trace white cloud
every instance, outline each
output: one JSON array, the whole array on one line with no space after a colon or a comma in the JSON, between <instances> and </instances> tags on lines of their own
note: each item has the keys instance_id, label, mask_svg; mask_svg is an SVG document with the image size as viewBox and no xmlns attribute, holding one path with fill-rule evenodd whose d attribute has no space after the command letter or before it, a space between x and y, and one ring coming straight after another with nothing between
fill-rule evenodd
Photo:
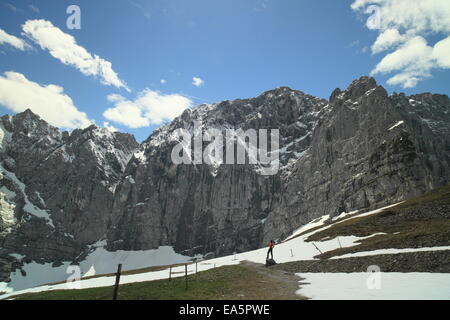
<instances>
[{"instance_id":1,"label":"white cloud","mask_svg":"<svg viewBox=\"0 0 450 320\"><path fill-rule=\"evenodd\" d=\"M447 0L356 0L351 6L353 10L357 11L361 10L364 12L372 5L378 6L376 12L370 12L370 14L379 14L381 24L379 27L382 31L393 27L397 29L411 32L415 34L430 31L435 33L442 32L450 32L450 2Z\"/></svg>"},{"instance_id":2,"label":"white cloud","mask_svg":"<svg viewBox=\"0 0 450 320\"><path fill-rule=\"evenodd\" d=\"M29 108L35 113L52 125L58 127L69 129L88 127L91 123L85 113L81 112L75 107L71 98L65 94L62 87L52 84L44 86L28 80L23 74L11 71L4 73L4 76L0 75L0 104L15 112L22 112Z\"/></svg>"},{"instance_id":3,"label":"white cloud","mask_svg":"<svg viewBox=\"0 0 450 320\"><path fill-rule=\"evenodd\" d=\"M443 40L442 40L435 44L432 55L434 59L436 59L438 66L442 68L450 68L450 36Z\"/></svg>"},{"instance_id":4,"label":"white cloud","mask_svg":"<svg viewBox=\"0 0 450 320\"><path fill-rule=\"evenodd\" d=\"M30 10L31 10L36 13L39 14L40 14L40 10L37 6L30 4L29 6Z\"/></svg>"},{"instance_id":5,"label":"white cloud","mask_svg":"<svg viewBox=\"0 0 450 320\"><path fill-rule=\"evenodd\" d=\"M22 10L9 3L5 3L4 6L10 10L16 13L21 12L22 12Z\"/></svg>"},{"instance_id":6,"label":"white cloud","mask_svg":"<svg viewBox=\"0 0 450 320\"><path fill-rule=\"evenodd\" d=\"M143 6L136 2L132 1L131 0L131 4L137 8L143 15L147 20L151 20L152 16L151 12L148 10Z\"/></svg>"},{"instance_id":7,"label":"white cloud","mask_svg":"<svg viewBox=\"0 0 450 320\"><path fill-rule=\"evenodd\" d=\"M419 81L424 79L425 77L429 78L429 75L417 75L416 73L412 72L402 72L390 78L387 82L390 85L400 85L404 88L412 88L416 86Z\"/></svg>"},{"instance_id":8,"label":"white cloud","mask_svg":"<svg viewBox=\"0 0 450 320\"><path fill-rule=\"evenodd\" d=\"M372 53L376 54L389 49L396 45L405 41L406 40L406 36L400 34L398 30L397 29L389 28L380 34L371 48L372 49Z\"/></svg>"},{"instance_id":9,"label":"white cloud","mask_svg":"<svg viewBox=\"0 0 450 320\"><path fill-rule=\"evenodd\" d=\"M107 109L102 115L107 119L131 128L137 128L149 126L153 124L160 124L165 121L171 120L180 115L186 109L192 106L192 101L186 97L178 94L165 95L158 92L147 89L139 93L136 99L133 102L119 95L115 94L107 96L108 101L113 102L115 107Z\"/></svg>"},{"instance_id":10,"label":"white cloud","mask_svg":"<svg viewBox=\"0 0 450 320\"><path fill-rule=\"evenodd\" d=\"M114 103L119 102L125 101L126 99L120 95L118 94L111 94L107 96L107 100Z\"/></svg>"},{"instance_id":11,"label":"white cloud","mask_svg":"<svg viewBox=\"0 0 450 320\"><path fill-rule=\"evenodd\" d=\"M44 50L48 50L50 54L64 64L73 66L85 75L99 77L102 84L106 85L110 85L130 91L124 82L120 80L117 74L112 68L111 62L105 60L94 54L89 53L85 48L77 44L75 38L69 34L65 33L50 22L42 19L40 20L28 20L22 27L25 35L35 42Z\"/></svg>"},{"instance_id":12,"label":"white cloud","mask_svg":"<svg viewBox=\"0 0 450 320\"><path fill-rule=\"evenodd\" d=\"M450 1L444 0L355 0L351 6L353 10L371 14L369 20L380 22L376 24L369 24L370 29L378 29L379 34L371 49L374 55L389 50L375 67L372 71L372 75L394 73L387 83L391 85L397 85L407 88L415 87L418 82L431 77L434 69L450 69ZM433 36L443 37L433 46L429 44L428 37Z\"/></svg>"},{"instance_id":13,"label":"white cloud","mask_svg":"<svg viewBox=\"0 0 450 320\"><path fill-rule=\"evenodd\" d=\"M117 132L118 130L118 129L111 125L110 124L109 122L103 122L103 127L107 129L111 132Z\"/></svg>"},{"instance_id":14,"label":"white cloud","mask_svg":"<svg viewBox=\"0 0 450 320\"><path fill-rule=\"evenodd\" d=\"M191 80L193 80L192 84L197 87L199 87L203 85L204 84L204 80L200 79L202 78L197 77L193 77L193 79Z\"/></svg>"},{"instance_id":15,"label":"white cloud","mask_svg":"<svg viewBox=\"0 0 450 320\"><path fill-rule=\"evenodd\" d=\"M266 10L269 6L269 0L257 0L255 4L254 10L257 11L262 11Z\"/></svg>"},{"instance_id":16,"label":"white cloud","mask_svg":"<svg viewBox=\"0 0 450 320\"><path fill-rule=\"evenodd\" d=\"M166 84L167 81L165 79L161 79L160 82L162 84Z\"/></svg>"},{"instance_id":17,"label":"white cloud","mask_svg":"<svg viewBox=\"0 0 450 320\"><path fill-rule=\"evenodd\" d=\"M391 85L399 85L405 88L410 88L414 87L421 81L431 77L432 70L437 68L450 69L450 36L445 39L438 42L433 46L429 46L426 39L420 36L416 36L402 45L393 52L385 56L377 65L372 72L373 75L381 73L382 74L393 72L399 72L386 82Z\"/></svg>"},{"instance_id":18,"label":"white cloud","mask_svg":"<svg viewBox=\"0 0 450 320\"><path fill-rule=\"evenodd\" d=\"M427 45L427 40L420 36L416 36L408 41L393 52L385 56L378 64L372 72L373 74L382 73L387 73L407 69L429 70L431 66L431 56L433 49Z\"/></svg>"},{"instance_id":19,"label":"white cloud","mask_svg":"<svg viewBox=\"0 0 450 320\"><path fill-rule=\"evenodd\" d=\"M23 40L7 33L3 30L0 27L0 44L8 44L18 49L23 51L30 48L30 46Z\"/></svg>"}]
</instances>

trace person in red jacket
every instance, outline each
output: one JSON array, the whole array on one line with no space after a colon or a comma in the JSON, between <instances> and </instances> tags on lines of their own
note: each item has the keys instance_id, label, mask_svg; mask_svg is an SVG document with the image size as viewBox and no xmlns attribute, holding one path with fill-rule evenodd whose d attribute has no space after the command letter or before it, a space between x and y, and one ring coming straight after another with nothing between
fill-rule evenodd
<instances>
[{"instance_id":1,"label":"person in red jacket","mask_svg":"<svg viewBox=\"0 0 450 320\"><path fill-rule=\"evenodd\" d=\"M269 254L271 255L271 259L273 259L273 249L275 245L275 242L272 240L270 240L268 244L269 249L267 253L267 257L266 260L270 259L269 258Z\"/></svg>"}]
</instances>

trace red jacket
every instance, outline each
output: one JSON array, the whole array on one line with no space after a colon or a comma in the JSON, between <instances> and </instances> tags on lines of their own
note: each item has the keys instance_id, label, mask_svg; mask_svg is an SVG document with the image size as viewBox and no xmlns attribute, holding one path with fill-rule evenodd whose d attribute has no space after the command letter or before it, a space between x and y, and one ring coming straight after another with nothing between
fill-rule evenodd
<instances>
[{"instance_id":1,"label":"red jacket","mask_svg":"<svg viewBox=\"0 0 450 320\"><path fill-rule=\"evenodd\" d=\"M268 244L269 249L270 248L273 248L275 245L276 244L272 241L271 240Z\"/></svg>"}]
</instances>

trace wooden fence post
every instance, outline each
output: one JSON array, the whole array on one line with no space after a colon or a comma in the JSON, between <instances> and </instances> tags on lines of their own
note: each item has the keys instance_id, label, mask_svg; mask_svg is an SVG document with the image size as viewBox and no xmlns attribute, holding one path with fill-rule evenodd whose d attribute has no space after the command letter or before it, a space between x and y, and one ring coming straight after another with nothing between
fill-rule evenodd
<instances>
[{"instance_id":1,"label":"wooden fence post","mask_svg":"<svg viewBox=\"0 0 450 320\"><path fill-rule=\"evenodd\" d=\"M187 264L185 264L185 290L188 290L188 275L187 268Z\"/></svg>"},{"instance_id":2,"label":"wooden fence post","mask_svg":"<svg viewBox=\"0 0 450 320\"><path fill-rule=\"evenodd\" d=\"M119 287L120 279L121 274L122 264L119 264L118 267L116 275L116 278L114 287L113 296L113 300L117 300L118 291Z\"/></svg>"},{"instance_id":3,"label":"wooden fence post","mask_svg":"<svg viewBox=\"0 0 450 320\"><path fill-rule=\"evenodd\" d=\"M317 250L322 254L324 253L312 242L312 243Z\"/></svg>"},{"instance_id":4,"label":"wooden fence post","mask_svg":"<svg viewBox=\"0 0 450 320\"><path fill-rule=\"evenodd\" d=\"M169 281L171 281L172 265L171 267L170 265L169 274Z\"/></svg>"}]
</instances>

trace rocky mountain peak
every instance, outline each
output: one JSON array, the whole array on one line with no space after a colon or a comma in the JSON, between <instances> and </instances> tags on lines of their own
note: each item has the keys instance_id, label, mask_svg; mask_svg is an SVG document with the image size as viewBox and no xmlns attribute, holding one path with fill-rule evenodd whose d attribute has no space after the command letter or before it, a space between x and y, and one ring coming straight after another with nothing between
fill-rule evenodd
<instances>
[{"instance_id":1,"label":"rocky mountain peak","mask_svg":"<svg viewBox=\"0 0 450 320\"><path fill-rule=\"evenodd\" d=\"M331 103L336 103L339 101L343 102L349 100L356 101L363 96L369 92L375 91L379 91L380 94L387 96L387 92L382 86L378 86L375 79L373 77L363 76L358 79L353 81L348 87L348 88L343 91L337 88L333 91L329 99Z\"/></svg>"},{"instance_id":2,"label":"rocky mountain peak","mask_svg":"<svg viewBox=\"0 0 450 320\"><path fill-rule=\"evenodd\" d=\"M18 113L12 117L5 118L6 122L10 122L10 126L7 129L12 132L19 133L23 133L29 135L34 132L37 134L41 133L44 131L52 131L58 130L49 124L45 121L41 119L39 115L35 114L31 109L28 109L20 113Z\"/></svg>"},{"instance_id":3,"label":"rocky mountain peak","mask_svg":"<svg viewBox=\"0 0 450 320\"><path fill-rule=\"evenodd\" d=\"M341 94L342 92L340 88L336 88L332 93L329 99L330 104L331 103L334 103L338 98Z\"/></svg>"},{"instance_id":4,"label":"rocky mountain peak","mask_svg":"<svg viewBox=\"0 0 450 320\"><path fill-rule=\"evenodd\" d=\"M289 94L293 92L299 92L301 91L294 90L289 87L285 86L283 86L263 92L260 96L267 97L280 97L278 96Z\"/></svg>"},{"instance_id":5,"label":"rocky mountain peak","mask_svg":"<svg viewBox=\"0 0 450 320\"><path fill-rule=\"evenodd\" d=\"M41 120L40 119L39 115L35 114L30 108L27 108L26 110L22 112L17 114L16 116L23 119L25 118L37 120Z\"/></svg>"},{"instance_id":6,"label":"rocky mountain peak","mask_svg":"<svg viewBox=\"0 0 450 320\"><path fill-rule=\"evenodd\" d=\"M365 76L360 77L360 78L353 81L352 82L346 90L352 92L356 95L364 93L373 88L377 87L377 83L375 79L373 77Z\"/></svg>"}]
</instances>

